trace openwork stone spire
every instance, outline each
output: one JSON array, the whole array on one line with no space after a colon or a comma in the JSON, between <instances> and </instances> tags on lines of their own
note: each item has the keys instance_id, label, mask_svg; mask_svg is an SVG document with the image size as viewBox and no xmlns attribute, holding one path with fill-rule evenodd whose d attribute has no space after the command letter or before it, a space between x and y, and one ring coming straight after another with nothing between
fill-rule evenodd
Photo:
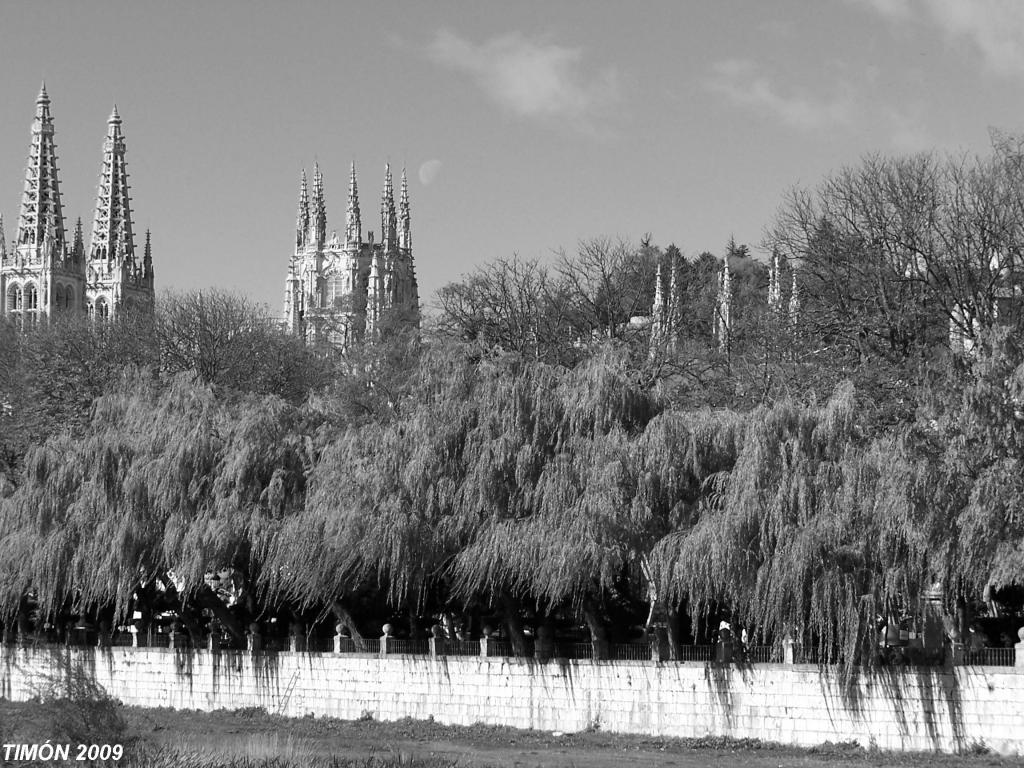
<instances>
[{"instance_id":1,"label":"openwork stone spire","mask_svg":"<svg viewBox=\"0 0 1024 768\"><path fill-rule=\"evenodd\" d=\"M654 355L655 348L664 343L667 319L667 306L664 288L664 278L662 268L662 262L659 258L656 266L655 281L655 291L651 314L652 319L651 328L651 351Z\"/></svg>"},{"instance_id":2,"label":"openwork stone spire","mask_svg":"<svg viewBox=\"0 0 1024 768\"><path fill-rule=\"evenodd\" d=\"M315 245L318 251L323 248L326 240L326 208L324 196L323 179L318 163L314 164L313 193L309 215L310 220L309 227L309 233L306 246Z\"/></svg>"},{"instance_id":3,"label":"openwork stone spire","mask_svg":"<svg viewBox=\"0 0 1024 768\"><path fill-rule=\"evenodd\" d=\"M719 290L716 305L714 321L715 333L719 350L724 353L728 353L730 344L731 324L731 308L732 298L731 275L728 262L728 257L726 255L719 280Z\"/></svg>"},{"instance_id":4,"label":"openwork stone spire","mask_svg":"<svg viewBox=\"0 0 1024 768\"><path fill-rule=\"evenodd\" d=\"M401 191L399 207L399 220L400 224L399 241L399 248L406 250L411 249L412 245L411 240L411 224L410 207L408 193L408 185L406 169L403 166L401 180Z\"/></svg>"},{"instance_id":5,"label":"openwork stone spire","mask_svg":"<svg viewBox=\"0 0 1024 768\"><path fill-rule=\"evenodd\" d=\"M385 182L382 194L381 207L382 240L385 251L391 251L397 243L397 218L393 190L393 182L389 164L385 165Z\"/></svg>"},{"instance_id":6,"label":"openwork stone spire","mask_svg":"<svg viewBox=\"0 0 1024 768\"><path fill-rule=\"evenodd\" d=\"M143 265L145 278L152 279L153 275L153 265L151 249L151 231L147 228L145 235L144 256Z\"/></svg>"},{"instance_id":7,"label":"openwork stone spire","mask_svg":"<svg viewBox=\"0 0 1024 768\"><path fill-rule=\"evenodd\" d=\"M346 236L345 241L347 247L358 246L362 241L361 218L358 197L358 192L356 172L356 167L353 160L350 170L350 180L346 218Z\"/></svg>"},{"instance_id":8,"label":"openwork stone spire","mask_svg":"<svg viewBox=\"0 0 1024 768\"><path fill-rule=\"evenodd\" d=\"M782 310L782 299L781 278L780 257L778 251L773 250L769 270L768 303L769 309L777 316L781 314Z\"/></svg>"},{"instance_id":9,"label":"openwork stone spire","mask_svg":"<svg viewBox=\"0 0 1024 768\"><path fill-rule=\"evenodd\" d=\"M32 248L41 247L45 240L49 242L50 249L63 257L65 242L65 232L59 184L53 121L50 112L50 101L44 83L37 98L35 117L31 128L32 136L18 223L17 245ZM43 254L35 250L30 258L37 259Z\"/></svg>"},{"instance_id":10,"label":"openwork stone spire","mask_svg":"<svg viewBox=\"0 0 1024 768\"><path fill-rule=\"evenodd\" d=\"M102 260L132 263L135 259L128 180L125 162L125 144L121 129L122 122L115 105L109 118L107 134L104 144L103 156L89 256L91 260Z\"/></svg>"},{"instance_id":11,"label":"openwork stone spire","mask_svg":"<svg viewBox=\"0 0 1024 768\"><path fill-rule=\"evenodd\" d=\"M792 276L792 284L791 293L788 310L789 310L789 320L795 331L798 326L801 307L800 291L797 279L797 272L794 268Z\"/></svg>"},{"instance_id":12,"label":"openwork stone spire","mask_svg":"<svg viewBox=\"0 0 1024 768\"><path fill-rule=\"evenodd\" d=\"M82 219L79 216L76 221L71 257L72 262L77 266L84 263L85 255L84 239Z\"/></svg>"},{"instance_id":13,"label":"openwork stone spire","mask_svg":"<svg viewBox=\"0 0 1024 768\"><path fill-rule=\"evenodd\" d=\"M669 284L667 323L668 342L671 348L676 348L682 334L683 324L684 293L683 256L678 250L673 249L670 264L671 273Z\"/></svg>"},{"instance_id":14,"label":"openwork stone spire","mask_svg":"<svg viewBox=\"0 0 1024 768\"><path fill-rule=\"evenodd\" d=\"M310 211L307 179L305 169L303 169L301 174L300 191L297 214L296 225L296 249L302 249L306 244L306 240L309 229L310 219Z\"/></svg>"}]
</instances>

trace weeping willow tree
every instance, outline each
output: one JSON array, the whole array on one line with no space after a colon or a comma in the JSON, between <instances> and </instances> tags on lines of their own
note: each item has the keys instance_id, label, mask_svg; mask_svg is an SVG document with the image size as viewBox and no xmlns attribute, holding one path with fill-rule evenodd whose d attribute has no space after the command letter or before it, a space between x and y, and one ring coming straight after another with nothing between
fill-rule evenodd
<instances>
[{"instance_id":1,"label":"weeping willow tree","mask_svg":"<svg viewBox=\"0 0 1024 768\"><path fill-rule=\"evenodd\" d=\"M965 363L956 380L938 391L927 418L920 427L921 445L927 445L937 469L933 496L934 507L945 512L943 522L947 533L935 547L941 557L943 582L953 598L964 602L995 589L1024 586L1024 351L1015 335L1004 328L984 336L978 349Z\"/></svg>"},{"instance_id":2,"label":"weeping willow tree","mask_svg":"<svg viewBox=\"0 0 1024 768\"><path fill-rule=\"evenodd\" d=\"M401 409L402 419L350 428L324 448L314 473L305 510L287 522L268 554L263 584L270 594L294 600L304 594L310 601L329 602L367 585L379 587L392 603L420 610L431 593L444 592L441 601L483 601L510 615L522 600L579 604L609 588L639 552L633 541L650 535L649 509L632 505L636 484L630 444L660 407L657 398L642 389L622 354L604 356L574 370L508 357L474 362L459 348L448 348L423 358L420 378Z\"/></svg>"},{"instance_id":3,"label":"weeping willow tree","mask_svg":"<svg viewBox=\"0 0 1024 768\"><path fill-rule=\"evenodd\" d=\"M824 407L802 407L787 403L755 410L745 417L741 447L730 470L709 475L699 503L698 521L691 529L678 531L660 542L654 559L665 590L689 597L693 610L705 609L712 602L731 606L734 616L770 638L790 633L816 642L824 658L852 663L867 658L875 638L872 628L877 615L890 615L932 583L936 566L930 560L934 522L929 502L933 472L898 435L869 441L859 438L852 388L844 387Z\"/></svg>"},{"instance_id":4,"label":"weeping willow tree","mask_svg":"<svg viewBox=\"0 0 1024 768\"><path fill-rule=\"evenodd\" d=\"M333 605L341 614L347 599L362 588L377 592L394 605L421 606L429 590L439 583L445 562L460 545L459 522L455 513L462 472L462 443L477 414L473 388L480 373L457 349L442 348L424 356L418 375L392 409L403 415L385 422L372 421L350 426L324 438L316 465L309 477L309 492L303 510L285 520L274 538L266 542L265 568L259 584L269 600L294 600L304 606Z\"/></svg>"},{"instance_id":5,"label":"weeping willow tree","mask_svg":"<svg viewBox=\"0 0 1024 768\"><path fill-rule=\"evenodd\" d=\"M599 614L602 597L615 591L624 574L642 596L640 560L664 523L650 506L635 503L638 476L633 448L636 437L662 408L659 398L642 388L624 353L609 350L572 370L542 366L525 366L511 375L489 379L481 397L481 419L465 443L466 481L461 496L464 519L476 521L469 540L452 562L452 581L463 600L479 594L529 597L545 612L564 605L581 611L596 639L604 639L604 630Z\"/></svg>"},{"instance_id":6,"label":"weeping willow tree","mask_svg":"<svg viewBox=\"0 0 1024 768\"><path fill-rule=\"evenodd\" d=\"M79 440L66 433L30 450L20 486L0 506L0 609L10 616L27 590L33 591L42 610L52 614L72 600L78 612L109 604L122 617L137 586L156 577L182 585L184 596L210 597L203 578L208 571L232 565L253 578L259 564L251 558L253 543L265 540L281 519L303 503L307 458L302 437L306 426L299 411L276 397L217 398L212 388L179 377L165 387L154 377L142 374L130 377L119 389L95 401L90 429Z\"/></svg>"}]
</instances>

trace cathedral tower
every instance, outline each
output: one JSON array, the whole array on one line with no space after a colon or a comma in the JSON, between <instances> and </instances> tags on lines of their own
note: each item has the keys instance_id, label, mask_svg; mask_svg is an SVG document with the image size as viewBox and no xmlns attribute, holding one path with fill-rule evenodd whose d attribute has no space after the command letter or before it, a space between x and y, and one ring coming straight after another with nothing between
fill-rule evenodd
<instances>
[{"instance_id":1,"label":"cathedral tower","mask_svg":"<svg viewBox=\"0 0 1024 768\"><path fill-rule=\"evenodd\" d=\"M81 219L76 222L72 246L67 245L50 102L44 83L36 102L36 112L31 131L31 143L14 245L10 250L0 241L0 314L12 317L16 322L28 324L63 313L86 312L103 318L134 304L153 305L153 266L147 238L147 258L140 264L135 257L121 121L116 108L109 118L90 247L86 254Z\"/></svg>"},{"instance_id":2,"label":"cathedral tower","mask_svg":"<svg viewBox=\"0 0 1024 768\"><path fill-rule=\"evenodd\" d=\"M101 318L150 306L153 300L153 275L151 262L147 265L136 258L127 172L125 162L125 143L121 128L122 121L115 105L108 120L108 129L103 148L103 157L87 263L86 308L90 315Z\"/></svg>"},{"instance_id":3,"label":"cathedral tower","mask_svg":"<svg viewBox=\"0 0 1024 768\"><path fill-rule=\"evenodd\" d=\"M317 165L314 171L312 200L308 196L304 172L301 180L295 251L290 259L285 284L284 320L286 328L313 343L323 343L341 348L364 339L373 339L400 327L419 327L419 300L412 255L411 220L407 178L403 169L400 199L396 207L393 179L389 165L385 165L385 177L381 200L381 232L376 242L372 231L363 233L356 170L353 162L350 173L344 236L326 237L326 208L323 191L323 177Z\"/></svg>"},{"instance_id":4,"label":"cathedral tower","mask_svg":"<svg viewBox=\"0 0 1024 768\"><path fill-rule=\"evenodd\" d=\"M59 181L53 120L50 111L50 100L44 83L36 100L35 116L31 129L31 140L14 246L9 253L4 247L0 261L0 314L12 316L17 322L32 324L53 313L81 309L84 305L84 278L79 265L74 264L65 242L66 237Z\"/></svg>"}]
</instances>

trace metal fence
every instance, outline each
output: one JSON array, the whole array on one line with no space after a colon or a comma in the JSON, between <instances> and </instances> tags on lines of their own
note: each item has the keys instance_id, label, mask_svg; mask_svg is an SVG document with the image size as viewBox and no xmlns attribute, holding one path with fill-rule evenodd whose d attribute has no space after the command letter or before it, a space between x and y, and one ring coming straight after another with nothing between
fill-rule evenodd
<instances>
[{"instance_id":1,"label":"metal fence","mask_svg":"<svg viewBox=\"0 0 1024 768\"><path fill-rule=\"evenodd\" d=\"M429 639L388 637L385 650L380 638L321 637L317 636L293 638L277 636L259 637L258 649L264 652L288 652L294 647L302 652L379 655L383 652L398 655L437 655L466 657L529 658L545 661L553 659L604 659L612 661L649 661L654 660L705 663L728 661L737 664L783 663L788 652L784 652L781 644L743 646L736 644L728 654L718 645L681 645L672 650L665 644L660 645L639 641L603 645L576 641L536 641L528 637L518 647L506 639L470 640L439 640L433 647ZM7 644L120 647L202 649L210 647L210 638L193 640L186 632L175 635L173 641L170 633L156 631L133 633L119 629L106 636L94 634L83 639L80 632L63 638L29 636L19 641L13 634L4 635ZM987 647L975 650L965 649L957 656L958 664L994 667L1014 667L1018 661L1015 647ZM792 663L818 665L830 661L820 655L816 646L793 644ZM915 655L905 654L896 659L879 657L882 665L916 666L942 664L941 654L923 661ZM219 650L245 650L246 646L236 641L224 642L218 640L214 647Z\"/></svg>"},{"instance_id":2,"label":"metal fence","mask_svg":"<svg viewBox=\"0 0 1024 768\"><path fill-rule=\"evenodd\" d=\"M775 648L772 646L761 645L763 646L746 646L742 651L742 656L745 661L749 663L778 663L783 661L781 648Z\"/></svg>"},{"instance_id":3,"label":"metal fence","mask_svg":"<svg viewBox=\"0 0 1024 768\"><path fill-rule=\"evenodd\" d=\"M445 642L443 646L445 655L454 656L481 656L481 643L477 640L450 640Z\"/></svg>"},{"instance_id":4,"label":"metal fence","mask_svg":"<svg viewBox=\"0 0 1024 768\"><path fill-rule=\"evenodd\" d=\"M986 647L974 652L968 652L967 657L967 663L985 666L1015 666L1016 660L1015 648L1011 647Z\"/></svg>"},{"instance_id":5,"label":"metal fence","mask_svg":"<svg viewBox=\"0 0 1024 768\"><path fill-rule=\"evenodd\" d=\"M650 643L638 643L631 643L611 644L609 647L608 657L612 660L650 660L652 657L652 648Z\"/></svg>"},{"instance_id":6,"label":"metal fence","mask_svg":"<svg viewBox=\"0 0 1024 768\"><path fill-rule=\"evenodd\" d=\"M716 646L710 645L684 645L678 647L678 661L686 661L709 662L714 659Z\"/></svg>"}]
</instances>

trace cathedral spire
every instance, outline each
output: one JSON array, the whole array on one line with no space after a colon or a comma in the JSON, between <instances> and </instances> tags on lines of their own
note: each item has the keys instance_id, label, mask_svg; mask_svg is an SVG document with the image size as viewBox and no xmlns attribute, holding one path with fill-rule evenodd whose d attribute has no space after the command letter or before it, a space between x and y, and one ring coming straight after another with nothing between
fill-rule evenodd
<instances>
[{"instance_id":1,"label":"cathedral spire","mask_svg":"<svg viewBox=\"0 0 1024 768\"><path fill-rule=\"evenodd\" d=\"M299 250L305 246L309 227L310 217L308 187L305 169L303 169L301 175L300 192L298 206L296 226L296 249Z\"/></svg>"},{"instance_id":2,"label":"cathedral spire","mask_svg":"<svg viewBox=\"0 0 1024 768\"><path fill-rule=\"evenodd\" d=\"M125 144L121 129L122 122L115 105L108 120L108 128L103 150L103 157L89 255L90 260L103 260L132 265L135 259L128 181L125 162Z\"/></svg>"},{"instance_id":3,"label":"cathedral spire","mask_svg":"<svg viewBox=\"0 0 1024 768\"><path fill-rule=\"evenodd\" d=\"M399 247L404 250L411 250L412 246L411 241L411 224L410 207L408 193L408 185L406 169L403 166L401 180L401 188L399 208L399 220L400 224L399 239Z\"/></svg>"},{"instance_id":4,"label":"cathedral spire","mask_svg":"<svg viewBox=\"0 0 1024 768\"><path fill-rule=\"evenodd\" d=\"M323 249L326 238L326 209L324 197L323 178L318 163L314 163L313 196L310 205L310 216L309 233L306 246L315 244L317 250Z\"/></svg>"},{"instance_id":5,"label":"cathedral spire","mask_svg":"<svg viewBox=\"0 0 1024 768\"><path fill-rule=\"evenodd\" d=\"M669 295L667 301L667 315L666 329L670 346L674 349L678 343L683 325L684 295L683 255L674 246L671 250L669 290Z\"/></svg>"},{"instance_id":6,"label":"cathedral spire","mask_svg":"<svg viewBox=\"0 0 1024 768\"><path fill-rule=\"evenodd\" d=\"M662 259L659 258L656 266L654 299L651 314L651 337L650 341L651 353L653 356L656 350L665 340L667 306L664 288L664 280Z\"/></svg>"},{"instance_id":7,"label":"cathedral spire","mask_svg":"<svg viewBox=\"0 0 1024 768\"><path fill-rule=\"evenodd\" d=\"M780 314L782 310L782 299L781 278L780 257L777 250L773 250L771 260L769 267L769 281L767 302L770 310L776 315Z\"/></svg>"},{"instance_id":8,"label":"cathedral spire","mask_svg":"<svg viewBox=\"0 0 1024 768\"><path fill-rule=\"evenodd\" d=\"M0 214L0 264L7 258L6 240L2 214Z\"/></svg>"},{"instance_id":9,"label":"cathedral spire","mask_svg":"<svg viewBox=\"0 0 1024 768\"><path fill-rule=\"evenodd\" d=\"M83 226L81 217L77 217L76 222L71 257L72 261L76 266L84 263L85 254L83 230Z\"/></svg>"},{"instance_id":10,"label":"cathedral spire","mask_svg":"<svg viewBox=\"0 0 1024 768\"><path fill-rule=\"evenodd\" d=\"M151 231L147 227L145 235L144 255L143 264L143 278L146 280L152 280L153 276L153 266L151 248Z\"/></svg>"},{"instance_id":11,"label":"cathedral spire","mask_svg":"<svg viewBox=\"0 0 1024 768\"><path fill-rule=\"evenodd\" d=\"M346 219L346 247L358 247L362 241L361 222L355 164L353 160L350 170L350 182L348 194L348 201Z\"/></svg>"},{"instance_id":12,"label":"cathedral spire","mask_svg":"<svg viewBox=\"0 0 1024 768\"><path fill-rule=\"evenodd\" d=\"M731 275L728 260L728 255L726 255L719 280L719 290L715 310L714 325L719 351L728 354L730 346L731 324L731 310L732 298Z\"/></svg>"},{"instance_id":13,"label":"cathedral spire","mask_svg":"<svg viewBox=\"0 0 1024 768\"><path fill-rule=\"evenodd\" d=\"M389 163L385 165L385 185L382 194L381 207L382 241L385 251L390 251L397 245L397 216L395 207L392 176Z\"/></svg>"},{"instance_id":14,"label":"cathedral spire","mask_svg":"<svg viewBox=\"0 0 1024 768\"><path fill-rule=\"evenodd\" d=\"M50 101L44 82L36 101L35 117L31 129L31 143L19 216L17 234L17 245L30 250L26 255L31 260L38 260L43 256L39 249L50 231L50 248L63 256L64 249L64 225L59 183L53 121L50 112Z\"/></svg>"},{"instance_id":15,"label":"cathedral spire","mask_svg":"<svg viewBox=\"0 0 1024 768\"><path fill-rule=\"evenodd\" d=\"M792 274L792 284L791 293L788 310L789 310L789 321L794 328L798 325L801 306L799 286L797 280L797 273L795 268Z\"/></svg>"}]
</instances>

